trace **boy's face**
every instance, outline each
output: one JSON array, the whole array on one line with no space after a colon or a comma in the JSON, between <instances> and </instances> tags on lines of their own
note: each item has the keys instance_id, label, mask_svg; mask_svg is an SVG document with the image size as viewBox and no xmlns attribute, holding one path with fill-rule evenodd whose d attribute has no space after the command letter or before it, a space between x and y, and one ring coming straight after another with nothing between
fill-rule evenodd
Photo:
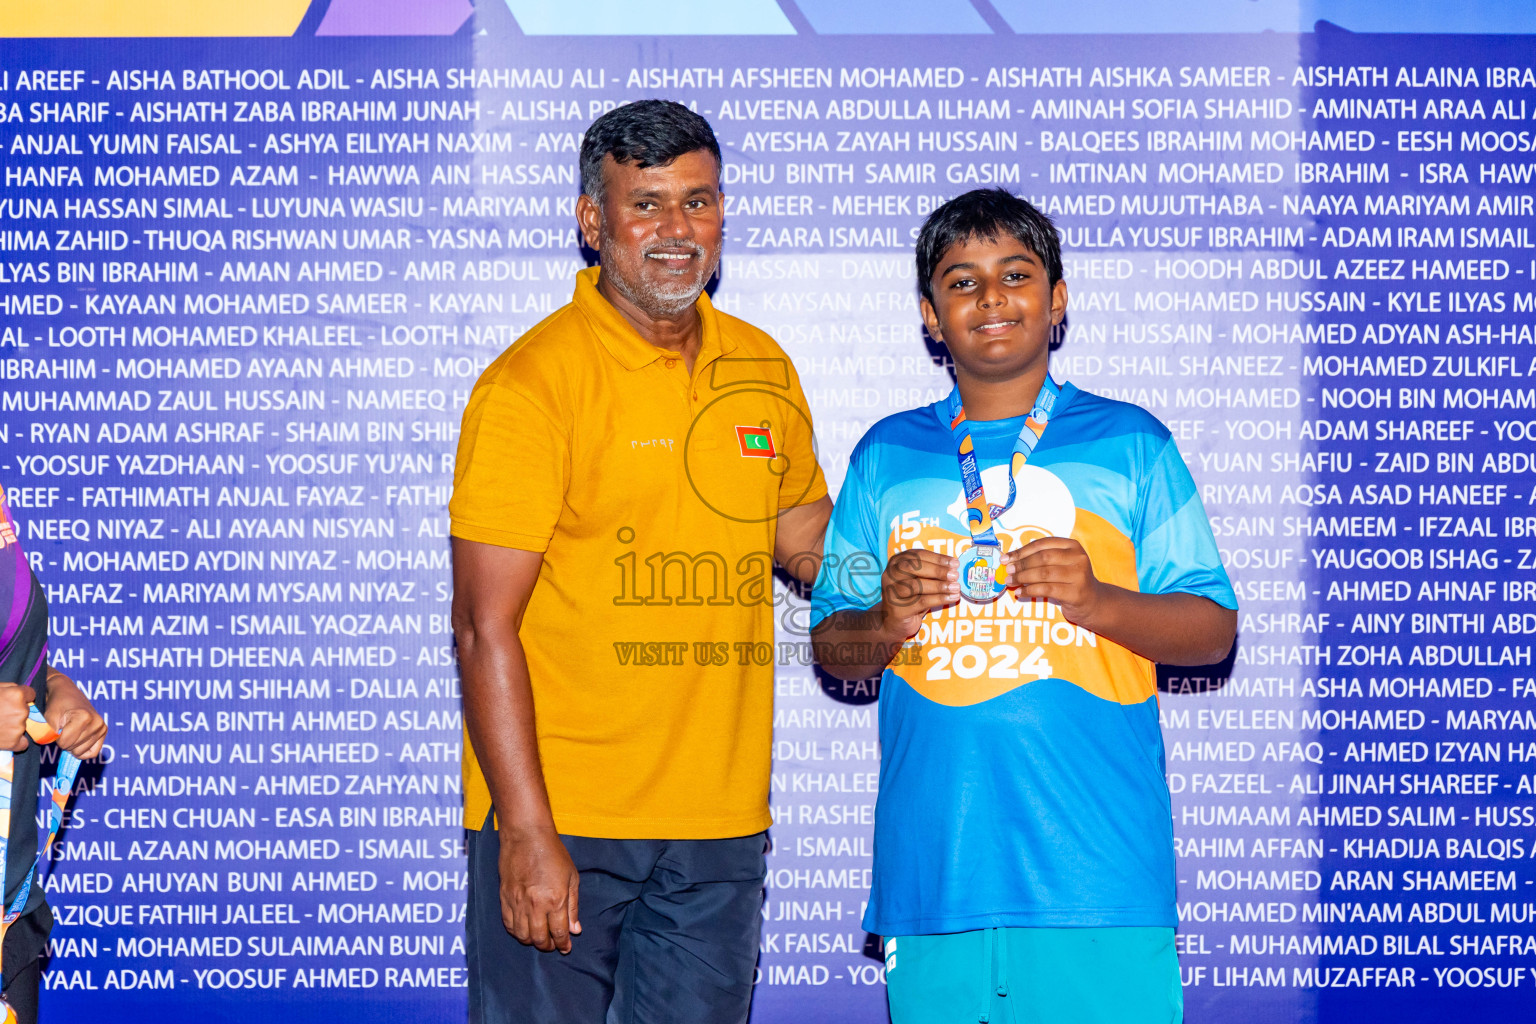
<instances>
[{"instance_id":1,"label":"boy's face","mask_svg":"<svg viewBox=\"0 0 1536 1024\"><path fill-rule=\"evenodd\" d=\"M1043 261L1026 245L1010 235L1001 234L995 239L971 238L952 245L939 260L931 283L934 300L922 299L921 311L930 335L946 343L959 375L987 381L1002 381L1044 373L1048 363L1051 328L1062 320L1067 308L1067 290L1064 280L1051 285Z\"/></svg>"}]
</instances>

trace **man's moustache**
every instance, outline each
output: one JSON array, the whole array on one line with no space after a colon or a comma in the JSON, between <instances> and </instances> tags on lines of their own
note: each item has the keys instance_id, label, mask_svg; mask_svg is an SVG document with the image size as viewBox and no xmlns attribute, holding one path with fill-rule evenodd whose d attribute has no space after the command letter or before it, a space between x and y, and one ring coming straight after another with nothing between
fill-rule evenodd
<instances>
[{"instance_id":1,"label":"man's moustache","mask_svg":"<svg viewBox=\"0 0 1536 1024\"><path fill-rule=\"evenodd\" d=\"M646 247L642 252L642 256L648 256L654 253L672 252L670 253L684 252L701 257L706 255L706 250L696 243L670 243Z\"/></svg>"}]
</instances>

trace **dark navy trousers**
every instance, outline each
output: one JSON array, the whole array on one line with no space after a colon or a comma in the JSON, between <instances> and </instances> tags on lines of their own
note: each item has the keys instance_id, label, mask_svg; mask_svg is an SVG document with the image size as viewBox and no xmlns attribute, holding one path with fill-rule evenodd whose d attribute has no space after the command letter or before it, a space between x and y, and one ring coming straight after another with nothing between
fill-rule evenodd
<instances>
[{"instance_id":1,"label":"dark navy trousers","mask_svg":"<svg viewBox=\"0 0 1536 1024\"><path fill-rule=\"evenodd\" d=\"M623 840L560 836L580 874L578 916L584 930L572 938L572 953L544 952L518 942L503 927L499 900L498 835L490 825L468 836L469 900L466 919L471 1024L736 1024L747 1021L756 969L766 864L766 834L720 840Z\"/></svg>"}]
</instances>

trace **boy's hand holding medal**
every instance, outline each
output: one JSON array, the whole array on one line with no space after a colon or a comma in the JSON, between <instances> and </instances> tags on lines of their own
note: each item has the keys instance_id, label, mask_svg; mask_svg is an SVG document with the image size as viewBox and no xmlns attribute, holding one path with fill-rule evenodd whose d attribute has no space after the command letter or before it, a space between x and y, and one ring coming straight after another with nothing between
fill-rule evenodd
<instances>
[{"instance_id":1,"label":"boy's hand holding medal","mask_svg":"<svg viewBox=\"0 0 1536 1024\"><path fill-rule=\"evenodd\" d=\"M912 637L920 630L926 612L956 604L960 599L959 562L955 557L918 548L898 552L891 557L882 575L881 631L891 636Z\"/></svg>"},{"instance_id":2,"label":"boy's hand holding medal","mask_svg":"<svg viewBox=\"0 0 1536 1024\"><path fill-rule=\"evenodd\" d=\"M1004 554L1004 564L1008 571L1007 584L1020 598L1049 599L1059 605L1065 620L1088 629L1106 587L1095 576L1088 554L1077 540L1064 537L1043 537Z\"/></svg>"}]
</instances>

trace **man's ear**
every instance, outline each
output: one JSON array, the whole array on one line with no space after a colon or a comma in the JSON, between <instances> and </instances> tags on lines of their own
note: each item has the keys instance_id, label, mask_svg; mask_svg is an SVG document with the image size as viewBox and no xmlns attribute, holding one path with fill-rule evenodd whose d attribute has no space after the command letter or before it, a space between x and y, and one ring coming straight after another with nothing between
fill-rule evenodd
<instances>
[{"instance_id":1,"label":"man's ear","mask_svg":"<svg viewBox=\"0 0 1536 1024\"><path fill-rule=\"evenodd\" d=\"M929 336L937 341L943 341L940 325L934 308L930 300L923 296L920 300L920 312Z\"/></svg>"},{"instance_id":2,"label":"man's ear","mask_svg":"<svg viewBox=\"0 0 1536 1024\"><path fill-rule=\"evenodd\" d=\"M602 217L601 207L590 197L584 193L578 197L576 204L576 216L586 244L593 251L600 252Z\"/></svg>"},{"instance_id":3,"label":"man's ear","mask_svg":"<svg viewBox=\"0 0 1536 1024\"><path fill-rule=\"evenodd\" d=\"M1065 280L1061 279L1054 284L1052 291L1051 315L1053 325L1059 325L1067 312L1068 304L1068 292Z\"/></svg>"}]
</instances>

